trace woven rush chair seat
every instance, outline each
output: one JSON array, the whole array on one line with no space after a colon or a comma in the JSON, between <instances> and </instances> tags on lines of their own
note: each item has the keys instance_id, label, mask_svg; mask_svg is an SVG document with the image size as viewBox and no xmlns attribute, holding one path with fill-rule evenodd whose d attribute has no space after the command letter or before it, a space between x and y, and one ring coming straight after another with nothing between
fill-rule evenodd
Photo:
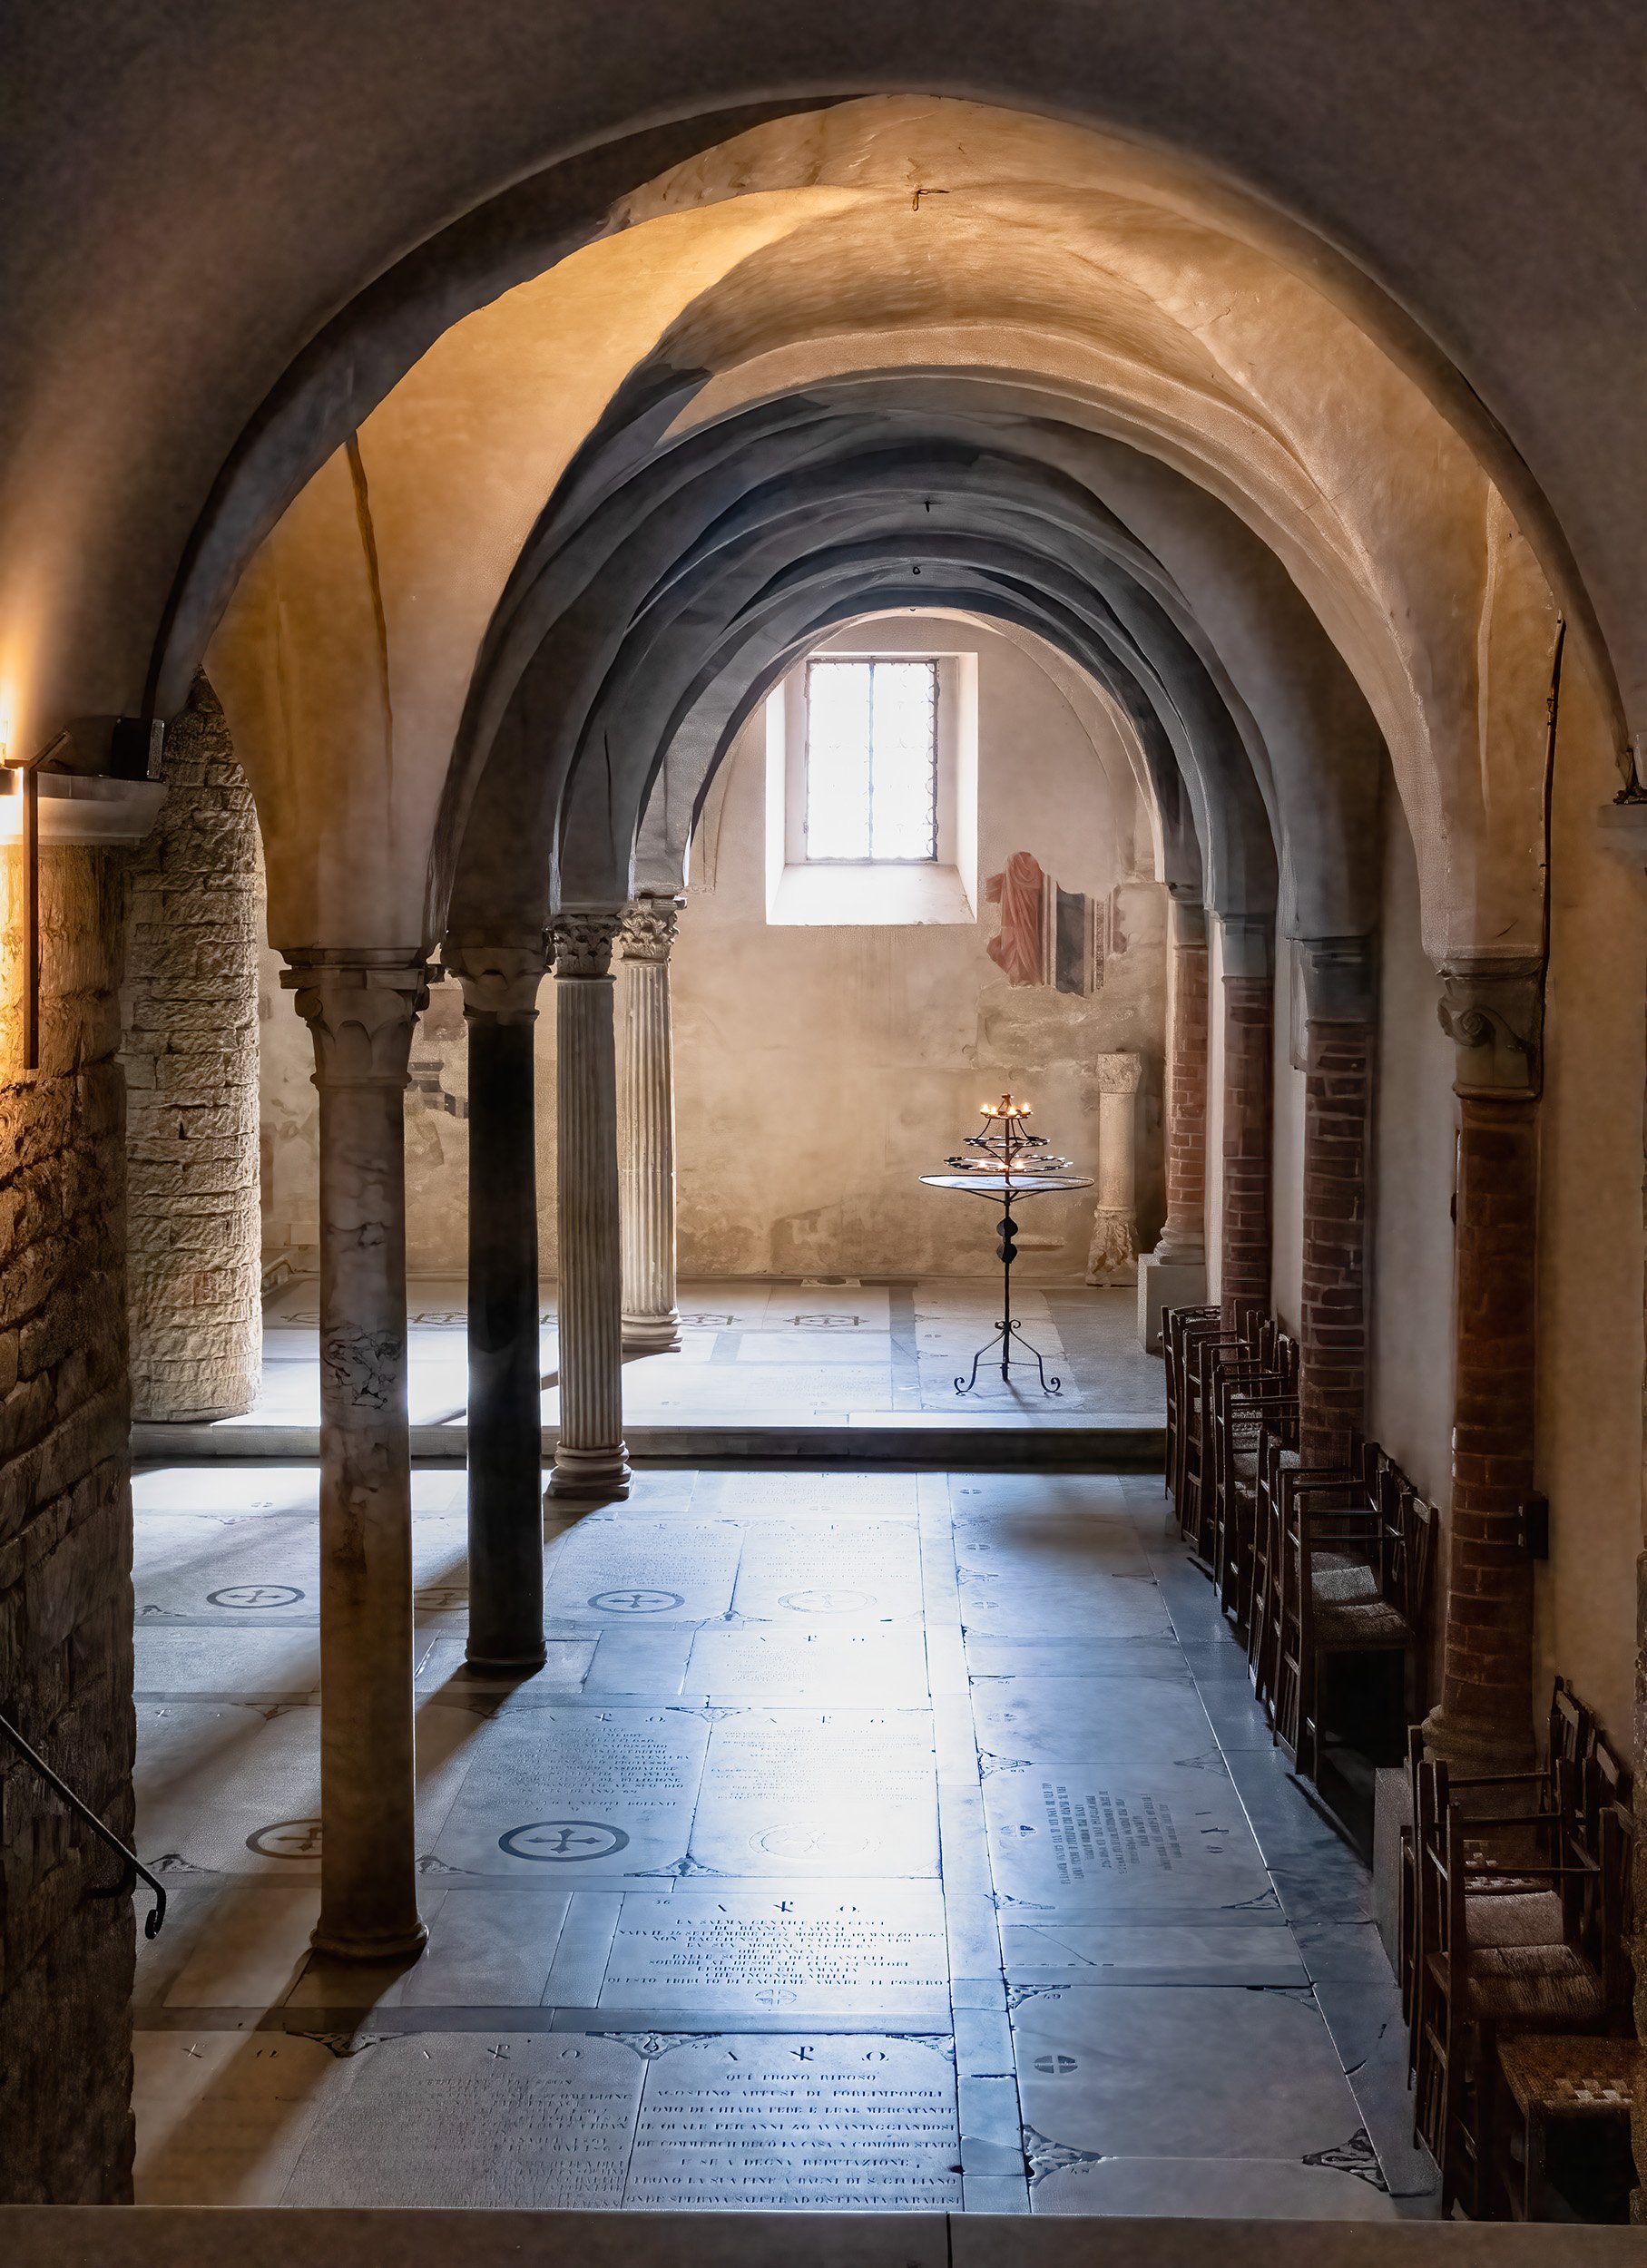
<instances>
[{"instance_id":1,"label":"woven rush chair seat","mask_svg":"<svg viewBox=\"0 0 1647 2268\"><path fill-rule=\"evenodd\" d=\"M1235 1471L1240 1479L1256 1489L1260 1465L1260 1458L1257 1450L1237 1452L1233 1461ZM1294 1471L1301 1469L1301 1458L1298 1450L1284 1448L1279 1452L1279 1466L1280 1471Z\"/></svg>"},{"instance_id":2,"label":"woven rush chair seat","mask_svg":"<svg viewBox=\"0 0 1647 2268\"><path fill-rule=\"evenodd\" d=\"M1534 2106L1564 2117L1609 2116L1629 2112L1647 2087L1647 2051L1637 2041L1599 2037L1527 2034L1507 2038L1499 2043L1499 2068L1513 2100L1523 2112Z\"/></svg>"},{"instance_id":3,"label":"woven rush chair seat","mask_svg":"<svg viewBox=\"0 0 1647 2268\"><path fill-rule=\"evenodd\" d=\"M1472 1950L1461 2011L1471 2020L1501 2026L1601 2023L1607 2015L1606 1993L1599 1974L1570 1945L1487 1946Z\"/></svg>"},{"instance_id":4,"label":"woven rush chair seat","mask_svg":"<svg viewBox=\"0 0 1647 2268\"><path fill-rule=\"evenodd\" d=\"M1467 1941L1472 1949L1536 1948L1558 1946L1563 1942L1564 1918L1561 1896L1552 1890L1465 1897L1465 1923Z\"/></svg>"},{"instance_id":5,"label":"woven rush chair seat","mask_svg":"<svg viewBox=\"0 0 1647 2268\"><path fill-rule=\"evenodd\" d=\"M1408 1625L1399 1610L1379 1597L1325 1602L1319 1605L1314 1623L1318 1646L1330 1651L1390 1650L1401 1647L1409 1636Z\"/></svg>"},{"instance_id":6,"label":"woven rush chair seat","mask_svg":"<svg viewBox=\"0 0 1647 2268\"><path fill-rule=\"evenodd\" d=\"M1348 1554L1317 1552L1312 1559L1312 1593L1320 1608L1368 1603L1378 1600L1381 1596L1375 1570L1365 1561Z\"/></svg>"},{"instance_id":7,"label":"woven rush chair seat","mask_svg":"<svg viewBox=\"0 0 1647 2268\"><path fill-rule=\"evenodd\" d=\"M1496 2156L1500 2198L1511 2219L1531 2223L1570 2217L1570 2204L1554 2212L1546 2178L1550 2128L1557 2123L1574 2121L1592 2129L1610 2122L1621 2130L1619 2139L1625 2150L1634 2107L1647 2093L1647 2053L1636 2041L1613 2038L1528 2034L1507 2037L1498 2043L1498 2078L1507 2114Z\"/></svg>"}]
</instances>

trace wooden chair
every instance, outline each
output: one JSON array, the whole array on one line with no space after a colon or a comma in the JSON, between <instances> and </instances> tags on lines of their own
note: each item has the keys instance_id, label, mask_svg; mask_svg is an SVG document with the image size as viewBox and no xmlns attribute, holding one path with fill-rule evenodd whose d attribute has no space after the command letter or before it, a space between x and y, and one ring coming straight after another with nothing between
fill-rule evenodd
<instances>
[{"instance_id":1,"label":"wooden chair","mask_svg":"<svg viewBox=\"0 0 1647 2268\"><path fill-rule=\"evenodd\" d=\"M1281 1735L1301 1774L1318 1779L1325 1741L1328 1683L1330 1662L1343 1656L1397 1655L1402 1664L1404 1723L1410 1725L1423 1716L1424 1637L1433 1561L1436 1515L1393 1465L1376 1457L1362 1483L1363 1504L1352 1509L1302 1501L1296 1526L1297 1546L1283 1559L1283 1585L1290 1585L1290 1620L1283 1606L1283 1622L1296 1647L1296 1669L1290 1683L1291 1711Z\"/></svg>"},{"instance_id":2,"label":"wooden chair","mask_svg":"<svg viewBox=\"0 0 1647 2268\"><path fill-rule=\"evenodd\" d=\"M1559 2122L1578 2121L1589 2126L1609 2123L1621 2126L1626 2150L1635 2105L1647 2100L1647 2050L1633 2040L1597 2037L1524 2034L1499 2040L1497 2097L1503 2114L1499 2125L1494 2216L1536 2224L1551 2218L1545 2176L1549 2127Z\"/></svg>"},{"instance_id":3,"label":"wooden chair","mask_svg":"<svg viewBox=\"0 0 1647 2268\"><path fill-rule=\"evenodd\" d=\"M1250 1630L1257 1554L1260 1443L1265 1432L1274 1432L1289 1444L1297 1442L1297 1343L1271 1325L1262 1338L1255 1359L1248 1364L1224 1366L1218 1378L1214 1411L1214 1502L1213 1572L1222 1609L1244 1643Z\"/></svg>"},{"instance_id":4,"label":"wooden chair","mask_svg":"<svg viewBox=\"0 0 1647 2268\"><path fill-rule=\"evenodd\" d=\"M1217 1325L1219 1311L1210 1306L1163 1309L1162 1339L1167 1388L1165 1441L1166 1486L1179 1517L1181 1530L1183 1525L1184 1479L1192 1386L1190 1350L1194 1336Z\"/></svg>"},{"instance_id":5,"label":"wooden chair","mask_svg":"<svg viewBox=\"0 0 1647 2268\"><path fill-rule=\"evenodd\" d=\"M1182 1465L1182 1492L1178 1503L1180 1532L1204 1570L1211 1571L1213 1542L1213 1478L1215 1467L1213 1421L1217 1379L1221 1363L1238 1360L1243 1351L1240 1340L1216 1323L1207 1327L1191 1326L1188 1339L1189 1379Z\"/></svg>"},{"instance_id":6,"label":"wooden chair","mask_svg":"<svg viewBox=\"0 0 1647 2268\"><path fill-rule=\"evenodd\" d=\"M1264 1540L1254 1551L1262 1553L1264 1603L1253 1667L1255 1690L1265 1706L1277 1739L1297 1751L1299 1661L1297 1605L1300 1520L1307 1509L1324 1506L1350 1514L1367 1510L1366 1465L1370 1452L1357 1443L1351 1461L1338 1468L1303 1467L1297 1452L1276 1446L1270 1450L1257 1514L1264 1528ZM1355 1554L1335 1555L1323 1549L1319 1564L1323 1573L1336 1555L1348 1569L1357 1566Z\"/></svg>"},{"instance_id":7,"label":"wooden chair","mask_svg":"<svg viewBox=\"0 0 1647 2268\"><path fill-rule=\"evenodd\" d=\"M1577 1776L1572 1784L1583 1790L1589 1761L1598 1759L1595 1786L1608 1788L1619 1803L1624 1801L1624 1775L1600 1737L1593 1713L1578 1699L1566 1680L1557 1675L1553 1683L1542 1764L1527 1772L1510 1774L1449 1776L1453 1800L1498 1806L1519 1800L1528 1804L1530 1826L1555 1814L1558 1806L1557 1785L1563 1768ZM1408 1766L1413 1826L1403 1829L1401 1837L1397 1969L1409 2038L1409 2078L1416 2070L1417 2052L1415 1995L1421 1954L1415 1840L1422 1797L1420 1774L1424 1760L1422 1727L1415 1722L1409 1727ZM1593 1844L1599 1833L1599 1818L1589 1823Z\"/></svg>"},{"instance_id":8,"label":"wooden chair","mask_svg":"<svg viewBox=\"0 0 1647 2268\"><path fill-rule=\"evenodd\" d=\"M1598 1850L1585 1848L1574 1774L1564 1765L1557 1769L1557 1810L1539 1816L1467 1813L1453 1800L1445 1765L1426 1763L1421 1769L1422 1809L1415 1823L1422 1964L1417 1982L1416 2127L1441 2167L1443 2217L1457 2201L1477 2217L1486 2206L1485 2170L1491 2161L1497 2038L1502 2032L1602 2033L1618 2013L1609 1989L1623 1931L1622 1892L1628 1860L1620 1823L1611 1807L1602 1813Z\"/></svg>"}]
</instances>

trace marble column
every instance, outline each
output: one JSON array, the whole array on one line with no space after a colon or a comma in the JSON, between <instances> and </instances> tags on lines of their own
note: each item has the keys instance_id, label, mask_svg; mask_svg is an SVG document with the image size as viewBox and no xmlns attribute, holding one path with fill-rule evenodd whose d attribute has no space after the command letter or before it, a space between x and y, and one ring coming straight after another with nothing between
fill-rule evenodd
<instances>
[{"instance_id":1,"label":"marble column","mask_svg":"<svg viewBox=\"0 0 1647 2268\"><path fill-rule=\"evenodd\" d=\"M623 1014L623 1102L621 1169L622 1327L623 1347L646 1354L672 1350L681 1344L676 1291L676 1201L672 1040L671 1016L671 954L683 898L642 896L631 904L623 932L623 953L626 975Z\"/></svg>"},{"instance_id":2,"label":"marble column","mask_svg":"<svg viewBox=\"0 0 1647 2268\"><path fill-rule=\"evenodd\" d=\"M415 1951L426 1936L417 1905L413 1732L414 1664L407 1342L404 1099L415 1020L426 997L423 957L394 949L291 953L282 979L313 1034L319 1096L320 1419L321 1900L315 1947L340 1959L381 1959Z\"/></svg>"},{"instance_id":3,"label":"marble column","mask_svg":"<svg viewBox=\"0 0 1647 2268\"><path fill-rule=\"evenodd\" d=\"M1307 1464L1333 1466L1345 1461L1354 1436L1365 1430L1368 1351L1367 1297L1369 1165L1377 1034L1375 943L1353 936L1300 941L1296 949L1306 1023L1299 1367L1300 1451Z\"/></svg>"},{"instance_id":4,"label":"marble column","mask_svg":"<svg viewBox=\"0 0 1647 2268\"><path fill-rule=\"evenodd\" d=\"M561 1421L550 1491L555 1495L614 1500L627 1495L630 1479L622 1413L622 1283L613 953L627 909L618 904L564 906L553 922L556 986L559 1266L559 1369Z\"/></svg>"},{"instance_id":5,"label":"marble column","mask_svg":"<svg viewBox=\"0 0 1647 2268\"><path fill-rule=\"evenodd\" d=\"M1135 1182L1135 1100L1142 1072L1142 1058L1132 1054L1116 1053L1095 1059L1094 1078L1098 1091L1098 1127L1097 1193L1085 1281L1093 1286L1127 1286L1136 1283L1138 1267Z\"/></svg>"},{"instance_id":6,"label":"marble column","mask_svg":"<svg viewBox=\"0 0 1647 2268\"><path fill-rule=\"evenodd\" d=\"M1222 1015L1221 1297L1225 1324L1232 1325L1253 1310L1267 1314L1270 1308L1272 1253L1274 970L1272 917L1221 917Z\"/></svg>"},{"instance_id":7,"label":"marble column","mask_svg":"<svg viewBox=\"0 0 1647 2268\"><path fill-rule=\"evenodd\" d=\"M448 942L446 959L463 989L468 1046L468 1529L469 1599L466 1659L472 1670L528 1671L545 1659L543 1623L542 1439L534 1034L547 951L541 941L504 945Z\"/></svg>"},{"instance_id":8,"label":"marble column","mask_svg":"<svg viewBox=\"0 0 1647 2268\"><path fill-rule=\"evenodd\" d=\"M1442 975L1441 1021L1457 1047L1455 1090L1459 1104L1455 1251L1453 1466L1441 1701L1425 1724L1426 1749L1459 1770L1511 1771L1529 1760L1534 1745L1534 1583L1524 1509L1534 1491L1538 1104L1542 1080L1542 987L1539 963L1528 962L1448 964Z\"/></svg>"},{"instance_id":9,"label":"marble column","mask_svg":"<svg viewBox=\"0 0 1647 2268\"><path fill-rule=\"evenodd\" d=\"M1206 1296L1205 1179L1208 1056L1208 945L1205 910L1198 901L1175 890L1172 899L1170 934L1166 1104L1166 1218L1156 1249L1139 1265L1138 1335L1147 1349L1160 1350L1162 1307L1201 1304Z\"/></svg>"}]
</instances>

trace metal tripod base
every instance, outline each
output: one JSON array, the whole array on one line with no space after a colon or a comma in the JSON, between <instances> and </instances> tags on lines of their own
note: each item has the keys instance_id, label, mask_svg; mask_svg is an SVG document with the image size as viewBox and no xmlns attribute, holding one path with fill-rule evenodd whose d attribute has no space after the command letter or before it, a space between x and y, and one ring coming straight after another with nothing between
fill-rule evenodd
<instances>
[{"instance_id":1,"label":"metal tripod base","mask_svg":"<svg viewBox=\"0 0 1647 2268\"><path fill-rule=\"evenodd\" d=\"M954 1383L957 1394L966 1394L975 1389L980 1364L998 1344L1001 1351L998 1364L992 1361L990 1368L998 1367L1004 1383L1010 1383L1010 1369L1015 1367L1027 1370L1033 1362L1043 1394L1054 1395L1062 1393L1062 1379L1047 1373L1042 1354L1024 1335L1017 1319L1008 1316L997 1325L990 1337L973 1357L970 1372L965 1378L957 1375ZM1014 1343L1027 1352L1028 1360L1020 1357L1015 1365L1013 1355Z\"/></svg>"}]
</instances>

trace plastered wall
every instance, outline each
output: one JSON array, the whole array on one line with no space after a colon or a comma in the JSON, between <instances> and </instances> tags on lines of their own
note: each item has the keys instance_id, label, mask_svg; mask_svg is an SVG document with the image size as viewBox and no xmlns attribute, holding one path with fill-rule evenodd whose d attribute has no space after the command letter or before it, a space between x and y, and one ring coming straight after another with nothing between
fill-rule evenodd
<instances>
[{"instance_id":1,"label":"plastered wall","mask_svg":"<svg viewBox=\"0 0 1647 2268\"><path fill-rule=\"evenodd\" d=\"M1554 1670L1570 1677L1620 1744L1630 1745L1636 1634L1634 1561L1641 1547L1642 1327L1642 1164L1640 1137L1644 1075L1643 973L1647 968L1647 889L1640 872L1604 843L1599 822L1619 785L1608 732L1593 684L1569 640L1552 802L1551 950L1546 1011L1546 1085L1542 1116L1537 1477L1551 1503L1551 1561L1537 1576L1536 1689L1542 1696Z\"/></svg>"},{"instance_id":2,"label":"plastered wall","mask_svg":"<svg viewBox=\"0 0 1647 2268\"><path fill-rule=\"evenodd\" d=\"M1420 943L1417 865L1406 818L1393 796L1384 805L1382 932L1378 948L1379 1029L1374 1101L1370 1293L1369 1432L1389 1451L1428 1500L1446 1509L1449 1493L1453 1375L1453 1198L1456 1141L1455 1048L1437 1019L1438 980Z\"/></svg>"},{"instance_id":3,"label":"plastered wall","mask_svg":"<svg viewBox=\"0 0 1647 2268\"><path fill-rule=\"evenodd\" d=\"M857 649L975 653L978 662L979 876L998 873L1012 852L1028 850L1063 887L1095 899L1104 951L1102 985L1086 997L1010 982L987 953L999 914L981 900L975 923L881 928L769 926L766 916L766 758L764 719L752 719L711 792L694 852L673 966L681 1266L686 1274L970 1274L994 1267L993 1216L985 1206L919 1186L977 1123L978 1104L1009 1086L1031 1097L1037 1125L1087 1172L1096 1166L1097 1088L1088 1068L1095 1055L1128 1050L1145 1059L1135 1118L1142 1240L1152 1243L1162 1211L1160 1087L1164 1006L1165 893L1147 874L1148 840L1124 749L1100 713L1076 708L1050 660L995 632L948 619L925 630L890 622ZM466 1237L466 1070L459 992L436 986L415 1041L407 1123L409 1261L415 1271L462 1272ZM309 1046L269 955L262 987L267 1249L309 1256L315 1242L315 1104ZM1085 1265L1092 1201L1083 1196L1026 1207L1022 1272L1033 1280L1079 1281ZM545 1275L554 1272L554 982L543 987L537 1040L541 1253Z\"/></svg>"}]
</instances>

